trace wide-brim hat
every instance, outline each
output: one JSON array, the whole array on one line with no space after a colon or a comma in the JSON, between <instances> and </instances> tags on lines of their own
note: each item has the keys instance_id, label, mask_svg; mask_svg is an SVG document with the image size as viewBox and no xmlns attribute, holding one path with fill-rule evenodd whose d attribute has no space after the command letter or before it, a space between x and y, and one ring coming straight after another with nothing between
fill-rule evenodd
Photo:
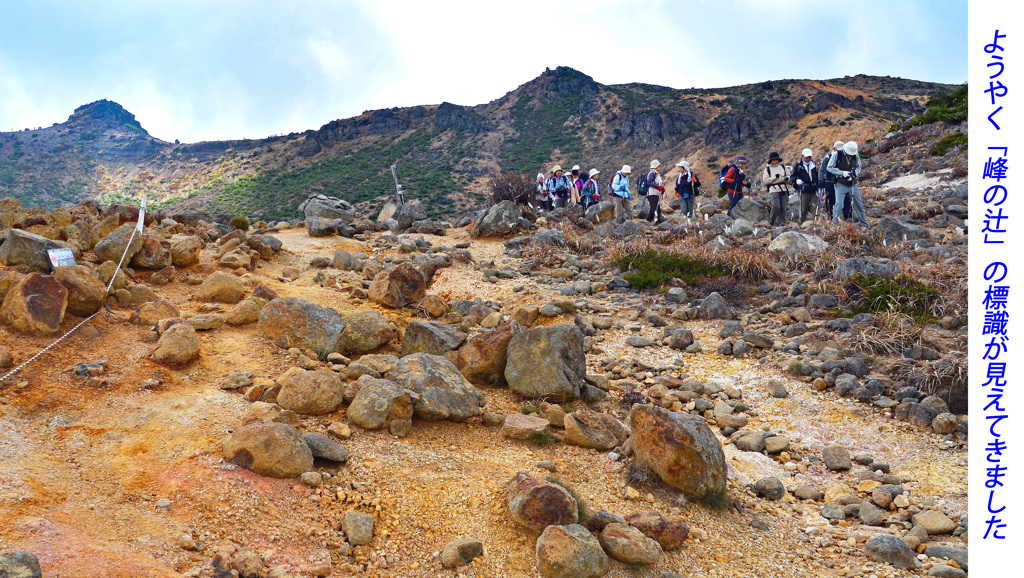
<instances>
[{"instance_id":1,"label":"wide-brim hat","mask_svg":"<svg viewBox=\"0 0 1024 578\"><path fill-rule=\"evenodd\" d=\"M689 171L689 163L686 161L682 161L678 163L674 166L680 167L685 171Z\"/></svg>"},{"instance_id":2,"label":"wide-brim hat","mask_svg":"<svg viewBox=\"0 0 1024 578\"><path fill-rule=\"evenodd\" d=\"M773 160L780 160L781 162L781 157L779 153L775 151L774 151L770 153L769 158L769 163Z\"/></svg>"},{"instance_id":3,"label":"wide-brim hat","mask_svg":"<svg viewBox=\"0 0 1024 578\"><path fill-rule=\"evenodd\" d=\"M837 150L841 149L844 145L844 141L838 140L833 143L833 149Z\"/></svg>"},{"instance_id":4,"label":"wide-brim hat","mask_svg":"<svg viewBox=\"0 0 1024 578\"><path fill-rule=\"evenodd\" d=\"M632 169L629 165L623 165L622 169L619 171L625 174L630 174Z\"/></svg>"},{"instance_id":5,"label":"wide-brim hat","mask_svg":"<svg viewBox=\"0 0 1024 578\"><path fill-rule=\"evenodd\" d=\"M589 176L592 177L600 173L599 169L593 168L589 170Z\"/></svg>"},{"instance_id":6,"label":"wide-brim hat","mask_svg":"<svg viewBox=\"0 0 1024 578\"><path fill-rule=\"evenodd\" d=\"M577 171L581 170L579 165L574 165L571 170L572 171Z\"/></svg>"},{"instance_id":7,"label":"wide-brim hat","mask_svg":"<svg viewBox=\"0 0 1024 578\"><path fill-rule=\"evenodd\" d=\"M856 155L858 152L858 144L854 141L847 141L843 146L844 152L848 155Z\"/></svg>"},{"instance_id":8,"label":"wide-brim hat","mask_svg":"<svg viewBox=\"0 0 1024 578\"><path fill-rule=\"evenodd\" d=\"M661 166L661 162L655 159L650 162L650 169L656 169Z\"/></svg>"},{"instance_id":9,"label":"wide-brim hat","mask_svg":"<svg viewBox=\"0 0 1024 578\"><path fill-rule=\"evenodd\" d=\"M555 165L551 170L552 173L556 172L563 171L562 167L559 165Z\"/></svg>"}]
</instances>

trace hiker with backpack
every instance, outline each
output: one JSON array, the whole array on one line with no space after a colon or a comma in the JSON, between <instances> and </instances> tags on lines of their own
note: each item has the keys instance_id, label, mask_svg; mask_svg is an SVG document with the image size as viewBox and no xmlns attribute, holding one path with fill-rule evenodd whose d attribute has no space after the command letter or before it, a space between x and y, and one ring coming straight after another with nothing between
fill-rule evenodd
<instances>
[{"instance_id":1,"label":"hiker with backpack","mask_svg":"<svg viewBox=\"0 0 1024 578\"><path fill-rule=\"evenodd\" d=\"M680 173L676 180L675 187L675 192L680 200L681 210L686 217L693 219L695 199L699 192L700 182L696 175L691 171L688 161L682 161L675 166L680 167Z\"/></svg>"},{"instance_id":2,"label":"hiker with backpack","mask_svg":"<svg viewBox=\"0 0 1024 578\"><path fill-rule=\"evenodd\" d=\"M571 170L570 180L572 184L571 199L572 204L577 205L581 204L582 200L581 196L583 187L587 181L587 177L582 174L579 165L574 165Z\"/></svg>"},{"instance_id":3,"label":"hiker with backpack","mask_svg":"<svg viewBox=\"0 0 1024 578\"><path fill-rule=\"evenodd\" d=\"M798 221L802 226L815 198L818 187L819 173L818 168L813 161L813 150L806 148L801 152L802 159L794 166L790 180L800 196L800 208Z\"/></svg>"},{"instance_id":4,"label":"hiker with backpack","mask_svg":"<svg viewBox=\"0 0 1024 578\"><path fill-rule=\"evenodd\" d=\"M614 209L614 220L615 224L624 223L627 215L632 219L632 214L630 205L631 193L629 189L629 180L628 176L631 172L631 167L628 165L624 165L613 177L609 184L611 192Z\"/></svg>"},{"instance_id":5,"label":"hiker with backpack","mask_svg":"<svg viewBox=\"0 0 1024 578\"><path fill-rule=\"evenodd\" d=\"M858 221L864 225L868 225L863 202L857 182L861 167L860 158L858 152L858 144L854 141L848 141L843 145L842 150L837 151L831 156L827 168L828 172L836 177L835 187L837 204L833 214L833 221L839 224L840 206L845 202L852 205L852 209Z\"/></svg>"},{"instance_id":6,"label":"hiker with backpack","mask_svg":"<svg viewBox=\"0 0 1024 578\"><path fill-rule=\"evenodd\" d=\"M545 184L544 173L538 173L535 188L535 202L541 207L546 209L548 204L548 199L549 199ZM530 206L534 206L532 202Z\"/></svg>"},{"instance_id":7,"label":"hiker with backpack","mask_svg":"<svg viewBox=\"0 0 1024 578\"><path fill-rule=\"evenodd\" d=\"M836 192L835 187L836 177L827 171L828 164L832 157L836 155L844 146L844 142L838 140L833 143L831 151L824 156L820 164L819 175L819 185L825 190L826 196L826 218L831 220L836 208ZM851 203L847 202L838 206L838 208L842 213L844 221L850 219L852 212L852 208Z\"/></svg>"},{"instance_id":8,"label":"hiker with backpack","mask_svg":"<svg viewBox=\"0 0 1024 578\"><path fill-rule=\"evenodd\" d=\"M769 162L763 171L762 179L771 202L771 209L769 221L769 225L775 227L777 222L783 225L787 219L788 200L789 194L787 168L782 164L780 153L772 151L769 157Z\"/></svg>"},{"instance_id":9,"label":"hiker with backpack","mask_svg":"<svg viewBox=\"0 0 1024 578\"><path fill-rule=\"evenodd\" d=\"M661 165L660 161L656 160L652 160L650 164L650 169L638 182L638 193L646 196L649 208L647 220L652 223L659 224L666 220L664 214L660 208L660 199L665 190L661 177L658 171Z\"/></svg>"},{"instance_id":10,"label":"hiker with backpack","mask_svg":"<svg viewBox=\"0 0 1024 578\"><path fill-rule=\"evenodd\" d=\"M599 183L596 176L601 172L593 168L589 171L588 178L580 188L580 199L584 212L591 206L599 202L600 200L599 187Z\"/></svg>"},{"instance_id":11,"label":"hiker with backpack","mask_svg":"<svg viewBox=\"0 0 1024 578\"><path fill-rule=\"evenodd\" d=\"M546 187L553 200L554 206L551 210L555 208L565 208L571 192L571 183L568 177L564 175L561 167L557 164L552 170L553 176L547 180Z\"/></svg>"},{"instance_id":12,"label":"hiker with backpack","mask_svg":"<svg viewBox=\"0 0 1024 578\"><path fill-rule=\"evenodd\" d=\"M719 181L721 186L725 190L729 197L730 206L727 215L731 218L731 212L743 197L743 187L746 186L749 192L750 184L746 179L744 171L747 161L746 155L738 155L732 165L728 165L723 168Z\"/></svg>"}]
</instances>

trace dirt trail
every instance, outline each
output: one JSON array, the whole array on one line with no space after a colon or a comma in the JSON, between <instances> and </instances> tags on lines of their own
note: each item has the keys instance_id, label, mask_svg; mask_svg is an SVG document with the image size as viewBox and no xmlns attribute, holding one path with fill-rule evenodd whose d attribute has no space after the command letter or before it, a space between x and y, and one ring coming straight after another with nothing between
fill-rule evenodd
<instances>
[{"instance_id":1,"label":"dirt trail","mask_svg":"<svg viewBox=\"0 0 1024 578\"><path fill-rule=\"evenodd\" d=\"M561 444L541 445L510 441L475 420L465 424L416 422L407 439L353 428L348 465L331 468L345 484L314 493L294 480L274 480L221 462L218 442L227 430L238 426L250 405L238 394L217 387L230 371L247 371L273 379L291 365L288 357L260 336L255 325L201 333L202 357L185 371L168 370L146 359L153 346L142 339L146 329L127 324L127 310L97 316L92 328L72 337L0 390L0 551L27 550L39 556L45 576L205 576L216 544L230 540L262 556L269 567L283 564L303 576L325 560L333 559L333 576L347 576L359 565L367 576L535 576L534 539L512 524L501 488L517 471L545 474L534 465L544 459L557 463L557 477L576 488L590 511L606 510L624 515L643 510L678 511L675 495L650 485L637 502L623 499L622 465L602 453ZM687 357L682 373L739 387L759 415L749 425L787 434L813 451L828 443L844 443L855 453L868 453L916 481L906 484L915 496L936 499L952 510L966 511L966 451L949 451L936 437L909 430L865 407L810 391L808 384L786 378L777 367L713 353L720 323L686 323L705 345L705 354ZM652 568L631 568L613 562L611 576L659 576L664 569L687 576L838 576L865 563L842 547L818 548L810 543L806 527L825 523L814 509L750 499L744 513L691 504L680 510L697 536ZM314 256L331 256L336 249L372 252L370 245L338 238L311 239L300 229L279 233L287 251L245 277L253 287L262 282L282 295L306 298L346 313L375 306L345 293L318 287L306 265ZM556 287L523 277L491 283L482 280L479 265L457 264L440 272L430 292L448 299L491 299L504 302L508 313L521 301L539 304L561 299ZM738 475L731 488L740 495L739 483L771 473L793 487L813 478L836 494L844 477L814 469L795 477L766 456L736 452L728 446L729 461ZM370 546L357 547L352 558L338 557L335 527L340 515L351 508L375 514L385 530ZM679 357L659 348L639 351L621 343L629 329L603 331L602 354L587 356L592 371L601 357L637 358L658 366ZM484 540L487 555L456 572L442 569L437 555L445 542L468 535ZM110 359L104 387L91 387L69 370L77 362ZM191 286L179 282L156 290L186 313L198 310ZM0 331L0 339L21 361L49 342ZM523 403L505 389L484 388L489 412L516 412ZM506 265L500 241L474 241L471 250L477 261ZM324 431L332 421L345 421L344 411L303 419L303 431ZM791 396L781 400L768 398L762 386L768 378L784 379ZM461 230L448 237L426 237L437 246L469 239ZM303 271L297 281L278 280L287 266ZM178 539L186 534L198 542L198 552L184 549ZM627 311L628 302L602 302L613 311ZM660 330L644 326L640 334L657 339ZM754 519L767 523L768 532L750 527ZM910 575L887 567L879 575ZM203 262L212 260L212 249L204 251Z\"/></svg>"}]
</instances>

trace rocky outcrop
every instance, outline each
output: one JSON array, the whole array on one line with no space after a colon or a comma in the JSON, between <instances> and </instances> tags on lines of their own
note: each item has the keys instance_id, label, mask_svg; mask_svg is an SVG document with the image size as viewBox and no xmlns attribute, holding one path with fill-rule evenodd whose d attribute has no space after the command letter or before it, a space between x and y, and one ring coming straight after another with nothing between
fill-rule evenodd
<instances>
[{"instance_id":1,"label":"rocky outcrop","mask_svg":"<svg viewBox=\"0 0 1024 578\"><path fill-rule=\"evenodd\" d=\"M341 219L347 223L351 223L355 218L355 210L350 203L345 200L320 194L310 196L300 205L298 210L303 213L307 221L311 218L319 218L333 220Z\"/></svg>"}]
</instances>

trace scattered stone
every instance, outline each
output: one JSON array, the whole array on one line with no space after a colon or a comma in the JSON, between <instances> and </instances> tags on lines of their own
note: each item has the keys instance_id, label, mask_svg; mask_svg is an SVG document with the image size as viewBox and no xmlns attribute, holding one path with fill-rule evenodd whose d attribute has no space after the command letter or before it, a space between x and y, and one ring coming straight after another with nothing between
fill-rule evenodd
<instances>
[{"instance_id":1,"label":"scattered stone","mask_svg":"<svg viewBox=\"0 0 1024 578\"><path fill-rule=\"evenodd\" d=\"M461 538L452 541L445 545L442 551L442 565L447 568L455 568L466 565L483 553L483 542L477 539L471 538Z\"/></svg>"},{"instance_id":2,"label":"scattered stone","mask_svg":"<svg viewBox=\"0 0 1024 578\"><path fill-rule=\"evenodd\" d=\"M852 470L852 461L848 451L844 446L833 445L823 449L822 454L822 458L827 468L834 471Z\"/></svg>"},{"instance_id":3,"label":"scattered stone","mask_svg":"<svg viewBox=\"0 0 1024 578\"><path fill-rule=\"evenodd\" d=\"M296 428L282 423L253 423L242 427L227 436L222 442L222 454L227 461L263 475L278 478L294 478L311 469L313 464L313 457L309 448Z\"/></svg>"},{"instance_id":4,"label":"scattered stone","mask_svg":"<svg viewBox=\"0 0 1024 578\"><path fill-rule=\"evenodd\" d=\"M662 549L668 551L680 548L689 536L690 527L677 516L670 516L666 517L656 511L633 513L625 519L627 523L639 530L645 535L656 540L660 545Z\"/></svg>"},{"instance_id":5,"label":"scattered stone","mask_svg":"<svg viewBox=\"0 0 1024 578\"><path fill-rule=\"evenodd\" d=\"M493 330L473 336L458 350L456 365L460 372L472 383L494 386L508 385L504 376L507 362L508 345L514 335L523 331L521 325L514 320L500 326Z\"/></svg>"},{"instance_id":6,"label":"scattered stone","mask_svg":"<svg viewBox=\"0 0 1024 578\"><path fill-rule=\"evenodd\" d=\"M365 513L350 510L343 515L341 525L349 544L356 546L369 544L373 538L373 534L376 521L373 516Z\"/></svg>"},{"instance_id":7,"label":"scattered stone","mask_svg":"<svg viewBox=\"0 0 1024 578\"><path fill-rule=\"evenodd\" d=\"M151 357L154 362L174 368L181 368L187 366L199 357L201 347L201 343L193 327L186 323L178 323L163 332Z\"/></svg>"},{"instance_id":8,"label":"scattered stone","mask_svg":"<svg viewBox=\"0 0 1024 578\"><path fill-rule=\"evenodd\" d=\"M402 341L402 357L417 353L425 353L433 355L443 356L450 351L458 349L466 340L468 334L460 331L448 324L435 321L422 321L414 320L407 324Z\"/></svg>"},{"instance_id":9,"label":"scattered stone","mask_svg":"<svg viewBox=\"0 0 1024 578\"><path fill-rule=\"evenodd\" d=\"M314 458L318 458L340 463L345 463L348 459L348 450L342 446L325 434L313 432L302 433L303 439L309 448Z\"/></svg>"},{"instance_id":10,"label":"scattered stone","mask_svg":"<svg viewBox=\"0 0 1024 578\"><path fill-rule=\"evenodd\" d=\"M546 419L530 415L519 413L511 413L505 419L502 428L502 435L507 438L517 440L535 440L545 438L550 438L552 433L550 422Z\"/></svg>"},{"instance_id":11,"label":"scattered stone","mask_svg":"<svg viewBox=\"0 0 1024 578\"><path fill-rule=\"evenodd\" d=\"M350 422L360 427L373 430L388 427L391 433L402 438L411 431L411 421L413 414L413 402L409 391L390 380L373 378L365 374L358 379L359 388L347 411L347 416Z\"/></svg>"},{"instance_id":12,"label":"scattered stone","mask_svg":"<svg viewBox=\"0 0 1024 578\"><path fill-rule=\"evenodd\" d=\"M579 410L566 415L564 419L565 437L565 442L569 444L587 448L593 448L603 451L607 451L623 444L629 436L629 432L626 426L610 415L586 410Z\"/></svg>"},{"instance_id":13,"label":"scattered stone","mask_svg":"<svg viewBox=\"0 0 1024 578\"><path fill-rule=\"evenodd\" d=\"M524 472L520 472L510 481L508 504L514 520L520 524L538 532L542 531L549 526L560 526L577 523L578 518L577 501L560 485L538 479Z\"/></svg>"},{"instance_id":14,"label":"scattered stone","mask_svg":"<svg viewBox=\"0 0 1024 578\"><path fill-rule=\"evenodd\" d=\"M600 543L612 558L627 564L652 564L658 561L663 553L660 544L655 540L646 536L638 529L629 525L617 523L610 523L602 531L600 537Z\"/></svg>"},{"instance_id":15,"label":"scattered stone","mask_svg":"<svg viewBox=\"0 0 1024 578\"><path fill-rule=\"evenodd\" d=\"M724 454L719 443L702 418L679 412L673 412L651 405L636 405L633 410L631 424L633 449L638 463L652 470L668 485L681 491L689 497L698 499L706 496L724 494L726 481L726 468Z\"/></svg>"},{"instance_id":16,"label":"scattered stone","mask_svg":"<svg viewBox=\"0 0 1024 578\"><path fill-rule=\"evenodd\" d=\"M545 578L598 578L608 573L610 569L608 557L604 551L600 542L583 526L574 523L566 525L548 525L543 531L536 544L537 568Z\"/></svg>"},{"instance_id":17,"label":"scattered stone","mask_svg":"<svg viewBox=\"0 0 1024 578\"><path fill-rule=\"evenodd\" d=\"M921 566L912 550L901 540L893 536L885 534L880 534L869 539L865 546L865 553L872 560L905 569L915 569Z\"/></svg>"},{"instance_id":18,"label":"scattered stone","mask_svg":"<svg viewBox=\"0 0 1024 578\"><path fill-rule=\"evenodd\" d=\"M754 486L755 492L760 496L770 500L778 500L784 497L786 493L786 489L781 480L773 476L769 476L759 479Z\"/></svg>"},{"instance_id":19,"label":"scattered stone","mask_svg":"<svg viewBox=\"0 0 1024 578\"><path fill-rule=\"evenodd\" d=\"M430 421L445 420L460 422L479 415L486 402L484 395L465 379L454 365L444 357L423 353L414 353L400 359L391 372L389 378L409 390L419 395L414 401L414 413L416 417Z\"/></svg>"},{"instance_id":20,"label":"scattered stone","mask_svg":"<svg viewBox=\"0 0 1024 578\"><path fill-rule=\"evenodd\" d=\"M269 340L276 340L282 335L287 335L292 346L311 350L336 351L336 345L346 323L340 314L334 309L323 307L306 300L290 297L283 297L272 300L263 307L260 315L259 326L261 334Z\"/></svg>"},{"instance_id":21,"label":"scattered stone","mask_svg":"<svg viewBox=\"0 0 1024 578\"><path fill-rule=\"evenodd\" d=\"M375 302L393 308L399 308L418 301L425 296L426 288L426 280L421 272L409 263L403 263L382 271L375 276L368 291L369 298Z\"/></svg>"},{"instance_id":22,"label":"scattered stone","mask_svg":"<svg viewBox=\"0 0 1024 578\"><path fill-rule=\"evenodd\" d=\"M199 298L204 301L232 304L240 302L245 297L245 289L238 277L230 274L218 271L211 274L202 284L199 289Z\"/></svg>"},{"instance_id":23,"label":"scattered stone","mask_svg":"<svg viewBox=\"0 0 1024 578\"><path fill-rule=\"evenodd\" d=\"M936 510L928 510L912 516L912 520L915 525L919 525L923 527L927 530L929 535L946 534L950 533L956 528L956 524L947 516L941 512Z\"/></svg>"},{"instance_id":24,"label":"scattered stone","mask_svg":"<svg viewBox=\"0 0 1024 578\"><path fill-rule=\"evenodd\" d=\"M392 323L377 310L367 310L345 317L345 325L333 349L342 352L346 355L368 353L392 341L395 333L392 327Z\"/></svg>"},{"instance_id":25,"label":"scattered stone","mask_svg":"<svg viewBox=\"0 0 1024 578\"><path fill-rule=\"evenodd\" d=\"M322 369L313 371L299 371L292 373L279 381L281 388L278 394L277 403L284 409L292 411L301 415L320 415L332 412L340 406L344 399L344 386L341 376L332 370Z\"/></svg>"},{"instance_id":26,"label":"scattered stone","mask_svg":"<svg viewBox=\"0 0 1024 578\"><path fill-rule=\"evenodd\" d=\"M53 276L31 272L9 290L0 307L0 322L15 331L34 336L51 336L59 333L61 323L68 305L68 290Z\"/></svg>"},{"instance_id":27,"label":"scattered stone","mask_svg":"<svg viewBox=\"0 0 1024 578\"><path fill-rule=\"evenodd\" d=\"M38 558L34 554L27 552L5 552L0 554L0 577L5 578L41 578L43 576Z\"/></svg>"}]
</instances>

